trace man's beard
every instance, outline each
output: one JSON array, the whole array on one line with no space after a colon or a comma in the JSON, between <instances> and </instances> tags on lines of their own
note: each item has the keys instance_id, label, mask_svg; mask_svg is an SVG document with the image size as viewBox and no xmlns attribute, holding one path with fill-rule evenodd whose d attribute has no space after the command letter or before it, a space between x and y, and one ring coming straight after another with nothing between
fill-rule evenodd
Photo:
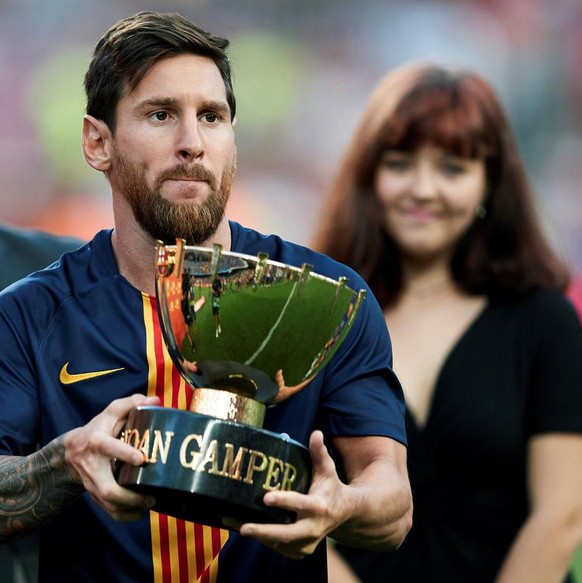
<instances>
[{"instance_id":1,"label":"man's beard","mask_svg":"<svg viewBox=\"0 0 582 583\"><path fill-rule=\"evenodd\" d=\"M236 172L236 156L224 171L219 186L215 176L200 164L188 165L178 165L161 173L157 178L152 188L148 186L144 172L127 160L116 148L113 154L113 159L118 173L120 190L131 205L136 221L150 236L167 244L175 244L177 238L185 239L188 245L200 245L209 240L216 231L223 218ZM167 179L189 178L206 181L211 191L205 201L198 203L191 201L174 202L161 196L161 188Z\"/></svg>"}]
</instances>

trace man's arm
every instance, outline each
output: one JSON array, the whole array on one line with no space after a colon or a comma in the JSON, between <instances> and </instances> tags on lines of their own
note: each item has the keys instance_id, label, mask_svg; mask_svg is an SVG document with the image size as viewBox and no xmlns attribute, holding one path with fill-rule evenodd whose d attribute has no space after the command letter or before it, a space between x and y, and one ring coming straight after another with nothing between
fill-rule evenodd
<instances>
[{"instance_id":1,"label":"man's arm","mask_svg":"<svg viewBox=\"0 0 582 583\"><path fill-rule=\"evenodd\" d=\"M339 437L334 439L334 446L341 455L349 487L348 516L331 534L334 539L346 545L385 551L395 550L401 545L412 524L412 499L406 464L406 447L397 441L388 438L376 436L366 437Z\"/></svg>"},{"instance_id":2,"label":"man's arm","mask_svg":"<svg viewBox=\"0 0 582 583\"><path fill-rule=\"evenodd\" d=\"M42 449L26 457L16 456L0 456L0 542L7 542L19 539L47 522L67 506L74 502L83 491L82 485L73 481L66 465L63 437L59 437Z\"/></svg>"},{"instance_id":3,"label":"man's arm","mask_svg":"<svg viewBox=\"0 0 582 583\"><path fill-rule=\"evenodd\" d=\"M151 507L155 502L151 497L136 493L118 485L113 475L112 462L115 459L136 465L143 463L143 453L117 438L132 408L146 404L159 404L158 398L147 398L141 394L114 401L101 413L84 426L72 430L57 438L29 456L0 456L0 542L8 542L22 537L49 521L77 499L86 490L96 502L117 521L135 520L141 517L143 510Z\"/></svg>"}]
</instances>

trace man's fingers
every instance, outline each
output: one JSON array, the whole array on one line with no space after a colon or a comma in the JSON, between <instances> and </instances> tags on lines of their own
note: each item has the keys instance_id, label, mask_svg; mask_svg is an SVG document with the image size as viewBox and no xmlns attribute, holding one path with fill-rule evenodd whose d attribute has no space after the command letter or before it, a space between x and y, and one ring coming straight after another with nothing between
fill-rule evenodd
<instances>
[{"instance_id":1,"label":"man's fingers","mask_svg":"<svg viewBox=\"0 0 582 583\"><path fill-rule=\"evenodd\" d=\"M336 473L335 463L331 457L324 442L323 433L317 429L310 436L309 448L314 468L314 473Z\"/></svg>"},{"instance_id":2,"label":"man's fingers","mask_svg":"<svg viewBox=\"0 0 582 583\"><path fill-rule=\"evenodd\" d=\"M159 405L160 401L158 397L149 397L139 394L135 394L128 397L112 401L106 409L101 414L104 423L110 425L112 434L116 435L120 433L130 412L135 408L139 406L145 406L150 405L154 406Z\"/></svg>"},{"instance_id":3,"label":"man's fingers","mask_svg":"<svg viewBox=\"0 0 582 583\"><path fill-rule=\"evenodd\" d=\"M143 464L145 460L144 453L133 446L125 443L119 439L114 438L113 442L109 440L107 446L103 448L103 453L109 457L109 458L117 460L119 462L124 462L135 466L139 466Z\"/></svg>"},{"instance_id":4,"label":"man's fingers","mask_svg":"<svg viewBox=\"0 0 582 583\"><path fill-rule=\"evenodd\" d=\"M90 435L88 440L84 449L88 454L98 456L97 460L104 456L112 460L116 460L138 466L142 464L144 460L143 452L135 447L124 442L118 438L107 433L101 432L97 432ZM80 464L84 466L88 459L87 455L83 455L84 459L80 459Z\"/></svg>"},{"instance_id":5,"label":"man's fingers","mask_svg":"<svg viewBox=\"0 0 582 583\"><path fill-rule=\"evenodd\" d=\"M159 397L147 397L141 394L134 394L130 396L112 401L104 411L117 417L125 416L134 408L139 406L152 405L159 403Z\"/></svg>"},{"instance_id":6,"label":"man's fingers","mask_svg":"<svg viewBox=\"0 0 582 583\"><path fill-rule=\"evenodd\" d=\"M136 493L121 487L113 488L105 492L108 497L103 497L103 491L98 494L91 494L92 499L117 521L129 521L139 519L142 515L144 510L148 510L154 506L156 502L155 498L148 496Z\"/></svg>"},{"instance_id":7,"label":"man's fingers","mask_svg":"<svg viewBox=\"0 0 582 583\"><path fill-rule=\"evenodd\" d=\"M287 491L283 492L279 491L272 491L265 494L263 498L263 501L266 506L279 508L296 512L304 511L313 508L312 500L307 495L292 491Z\"/></svg>"}]
</instances>

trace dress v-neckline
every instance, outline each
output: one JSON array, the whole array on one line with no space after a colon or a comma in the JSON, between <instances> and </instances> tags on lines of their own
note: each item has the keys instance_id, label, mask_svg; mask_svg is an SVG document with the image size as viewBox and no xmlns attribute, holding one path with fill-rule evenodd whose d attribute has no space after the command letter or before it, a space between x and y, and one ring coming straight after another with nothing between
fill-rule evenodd
<instances>
[{"instance_id":1,"label":"dress v-neckline","mask_svg":"<svg viewBox=\"0 0 582 583\"><path fill-rule=\"evenodd\" d=\"M442 385L442 379L445 371L453 357L465 340L477 326L491 306L491 302L487 300L482 308L476 314L456 340L446 355L441 365L435 378L435 382L424 423L419 424L407 406L406 409L406 415L408 419L409 425L413 427L415 432L421 435L426 433L431 423L434 413L434 406L437 401L438 395L443 390Z\"/></svg>"}]
</instances>

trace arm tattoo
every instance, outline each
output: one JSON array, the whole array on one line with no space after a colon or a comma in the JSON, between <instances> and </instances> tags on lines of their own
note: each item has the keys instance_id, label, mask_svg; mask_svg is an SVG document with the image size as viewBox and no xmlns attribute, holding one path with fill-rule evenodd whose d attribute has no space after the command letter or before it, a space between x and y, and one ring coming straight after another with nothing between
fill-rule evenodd
<instances>
[{"instance_id":1,"label":"arm tattoo","mask_svg":"<svg viewBox=\"0 0 582 583\"><path fill-rule=\"evenodd\" d=\"M74 502L84 491L83 485L73 480L66 465L63 437L59 437L41 449L26 457L16 456L0 456L0 543L12 541L25 536L29 532L41 526L57 515L67 506Z\"/></svg>"}]
</instances>

